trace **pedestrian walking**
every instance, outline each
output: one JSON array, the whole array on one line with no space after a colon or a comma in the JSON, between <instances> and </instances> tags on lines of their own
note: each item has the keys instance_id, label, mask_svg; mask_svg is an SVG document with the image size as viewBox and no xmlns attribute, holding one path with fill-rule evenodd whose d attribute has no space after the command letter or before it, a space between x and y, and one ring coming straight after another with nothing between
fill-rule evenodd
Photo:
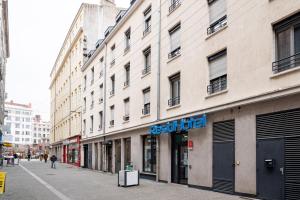
<instances>
[{"instance_id":1,"label":"pedestrian walking","mask_svg":"<svg viewBox=\"0 0 300 200\"><path fill-rule=\"evenodd\" d=\"M54 155L52 155L50 159L51 163L51 168L55 168L54 169L56 168L55 163L57 161L57 157Z\"/></svg>"},{"instance_id":2,"label":"pedestrian walking","mask_svg":"<svg viewBox=\"0 0 300 200\"><path fill-rule=\"evenodd\" d=\"M30 161L31 157L31 156L30 152L27 156L28 161Z\"/></svg>"},{"instance_id":3,"label":"pedestrian walking","mask_svg":"<svg viewBox=\"0 0 300 200\"><path fill-rule=\"evenodd\" d=\"M44 156L45 163L47 163L48 155L49 154L45 153Z\"/></svg>"},{"instance_id":4,"label":"pedestrian walking","mask_svg":"<svg viewBox=\"0 0 300 200\"><path fill-rule=\"evenodd\" d=\"M42 162L44 158L43 154L40 154L40 158L39 156L41 162Z\"/></svg>"},{"instance_id":5,"label":"pedestrian walking","mask_svg":"<svg viewBox=\"0 0 300 200\"><path fill-rule=\"evenodd\" d=\"M19 158L17 153L15 153L13 154L14 160L14 164L19 164Z\"/></svg>"}]
</instances>

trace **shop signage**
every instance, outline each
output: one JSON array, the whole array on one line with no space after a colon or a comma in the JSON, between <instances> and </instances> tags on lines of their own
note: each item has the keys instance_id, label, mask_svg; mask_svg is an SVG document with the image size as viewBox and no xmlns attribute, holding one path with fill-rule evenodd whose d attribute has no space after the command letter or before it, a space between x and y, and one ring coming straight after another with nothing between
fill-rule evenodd
<instances>
[{"instance_id":1,"label":"shop signage","mask_svg":"<svg viewBox=\"0 0 300 200\"><path fill-rule=\"evenodd\" d=\"M193 148L193 142L194 141L190 140L188 142L188 149L192 150Z\"/></svg>"},{"instance_id":2,"label":"shop signage","mask_svg":"<svg viewBox=\"0 0 300 200\"><path fill-rule=\"evenodd\" d=\"M157 125L151 126L149 132L152 135L158 135L164 133L170 133L183 131L187 131L191 129L199 128L203 128L206 126L207 120L206 116L204 113L202 116L198 117L194 117L186 118L169 122L165 123L167 124Z\"/></svg>"}]
</instances>

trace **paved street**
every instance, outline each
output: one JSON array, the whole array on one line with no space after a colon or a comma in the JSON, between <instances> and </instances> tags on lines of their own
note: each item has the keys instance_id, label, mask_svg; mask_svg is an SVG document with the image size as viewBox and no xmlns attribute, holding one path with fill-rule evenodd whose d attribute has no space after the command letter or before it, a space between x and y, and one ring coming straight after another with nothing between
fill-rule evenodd
<instances>
[{"instance_id":1,"label":"paved street","mask_svg":"<svg viewBox=\"0 0 300 200\"><path fill-rule=\"evenodd\" d=\"M50 163L46 164L39 161L32 161L30 162L21 162L21 166L9 167L5 167L4 170L8 173L7 178L6 192L0 199L5 200L52 200L56 199L61 200L71 200L69 199L80 200L86 199L89 200L98 199L127 200L135 200L139 199L144 200L156 200L160 199L165 200L227 200L241 199L240 197L196 189L181 185L158 183L151 181L142 179L140 186L127 188L117 187L117 176L113 175L79 168L63 164L58 164L57 169L50 169Z\"/></svg>"}]
</instances>

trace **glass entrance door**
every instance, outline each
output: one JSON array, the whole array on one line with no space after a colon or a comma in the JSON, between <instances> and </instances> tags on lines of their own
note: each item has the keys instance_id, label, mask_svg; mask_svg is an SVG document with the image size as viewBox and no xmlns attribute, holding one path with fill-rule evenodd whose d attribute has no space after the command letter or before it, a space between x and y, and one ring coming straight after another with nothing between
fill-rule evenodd
<instances>
[{"instance_id":1,"label":"glass entrance door","mask_svg":"<svg viewBox=\"0 0 300 200\"><path fill-rule=\"evenodd\" d=\"M178 134L172 134L172 182L182 184L187 184L188 182L188 145L187 147L188 139L188 134L186 133L180 133Z\"/></svg>"}]
</instances>

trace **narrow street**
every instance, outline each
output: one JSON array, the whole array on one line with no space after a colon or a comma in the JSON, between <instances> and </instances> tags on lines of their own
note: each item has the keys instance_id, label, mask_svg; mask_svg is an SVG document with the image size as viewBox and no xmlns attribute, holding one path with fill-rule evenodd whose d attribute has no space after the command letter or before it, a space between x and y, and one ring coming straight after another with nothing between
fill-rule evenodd
<instances>
[{"instance_id":1,"label":"narrow street","mask_svg":"<svg viewBox=\"0 0 300 200\"><path fill-rule=\"evenodd\" d=\"M159 183L142 179L140 186L127 188L117 187L117 176L113 175L79 168L63 164L58 164L56 169L50 169L50 163L45 164L39 161L35 161L27 162L23 161L20 166L10 167L4 167L3 170L7 172L6 191L4 195L0 197L1 200L52 200L56 199L61 200L84 200L102 199L119 200L119 199L126 200L132 199L151 200L209 200L227 200L241 199L240 197L191 188L182 185Z\"/></svg>"}]
</instances>

